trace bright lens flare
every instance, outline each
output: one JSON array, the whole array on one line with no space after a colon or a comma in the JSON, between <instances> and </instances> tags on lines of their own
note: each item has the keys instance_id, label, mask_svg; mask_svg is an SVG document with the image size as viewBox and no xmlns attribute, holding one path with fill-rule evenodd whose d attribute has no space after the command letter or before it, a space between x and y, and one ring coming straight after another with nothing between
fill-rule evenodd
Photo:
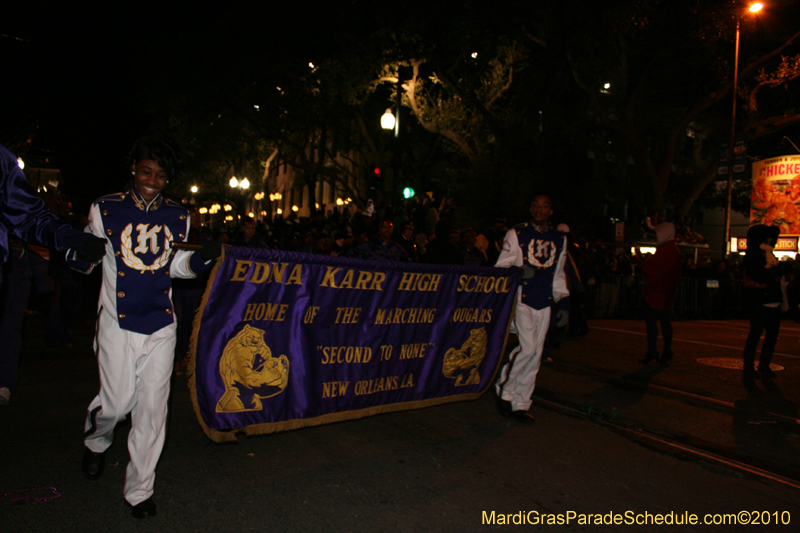
<instances>
[{"instance_id":1,"label":"bright lens flare","mask_svg":"<svg viewBox=\"0 0 800 533\"><path fill-rule=\"evenodd\" d=\"M759 3L755 3L750 6L749 11L752 13L758 12L759 11L764 7L763 4Z\"/></svg>"}]
</instances>

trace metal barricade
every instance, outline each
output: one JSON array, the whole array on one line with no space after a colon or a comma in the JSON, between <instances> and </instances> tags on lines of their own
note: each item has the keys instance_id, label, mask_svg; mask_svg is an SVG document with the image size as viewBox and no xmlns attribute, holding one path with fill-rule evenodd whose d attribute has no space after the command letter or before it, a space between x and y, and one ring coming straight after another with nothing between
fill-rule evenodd
<instances>
[{"instance_id":1,"label":"metal barricade","mask_svg":"<svg viewBox=\"0 0 800 533\"><path fill-rule=\"evenodd\" d=\"M676 296L673 310L676 317L680 319L720 319L741 317L741 282L725 280L710 280L703 278L681 278ZM643 296L646 276L610 276L597 279L595 284L587 287L588 291L586 302L587 313L594 318L617 318L624 319L641 318L646 307Z\"/></svg>"}]
</instances>

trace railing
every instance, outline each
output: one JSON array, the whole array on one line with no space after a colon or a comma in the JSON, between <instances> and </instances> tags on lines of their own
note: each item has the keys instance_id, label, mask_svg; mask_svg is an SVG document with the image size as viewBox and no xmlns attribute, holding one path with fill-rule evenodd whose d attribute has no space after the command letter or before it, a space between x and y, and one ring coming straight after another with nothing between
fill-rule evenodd
<instances>
[{"instance_id":1,"label":"railing","mask_svg":"<svg viewBox=\"0 0 800 533\"><path fill-rule=\"evenodd\" d=\"M741 281L688 278L681 278L674 306L674 315L681 319L714 319L739 318L743 316L741 310ZM595 318L641 318L646 307L643 296L646 276L611 276L599 279L594 285L587 285L585 309L587 316Z\"/></svg>"}]
</instances>

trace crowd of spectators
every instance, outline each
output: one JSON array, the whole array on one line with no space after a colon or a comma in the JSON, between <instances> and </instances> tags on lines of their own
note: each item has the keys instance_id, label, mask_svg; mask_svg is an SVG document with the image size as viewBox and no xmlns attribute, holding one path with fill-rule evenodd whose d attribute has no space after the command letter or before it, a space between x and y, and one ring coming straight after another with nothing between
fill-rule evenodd
<instances>
[{"instance_id":1,"label":"crowd of spectators","mask_svg":"<svg viewBox=\"0 0 800 533\"><path fill-rule=\"evenodd\" d=\"M509 226L504 218L483 227L473 227L463 223L454 200L448 197L438 204L425 196L405 201L394 208L372 204L363 211L352 206L326 213L320 211L313 218L299 217L294 213L266 222L247 221L228 232L204 227L200 230L204 239L219 239L224 243L336 256L381 259L377 244L371 245L378 255L370 253L370 243L378 239L387 221L392 224L391 241L405 252L401 260L432 264L448 264L474 266L493 266L502 248L503 238ZM641 306L641 287L644 277L640 264L629 248L602 240L588 241L578 234L570 235L570 253L586 290L585 309L587 318L618 318L636 314L636 309ZM708 257L702 236L692 233L690 238L682 238L679 243L684 254L681 291L676 311L680 314L690 305L695 316L705 313L718 317L739 316L740 285L743 276L740 260ZM795 315L800 295L800 276L792 275L788 289L789 297ZM796 274L800 261L788 259L793 264L791 271ZM679 226L683 236L687 235L688 226Z\"/></svg>"},{"instance_id":2,"label":"crowd of spectators","mask_svg":"<svg viewBox=\"0 0 800 533\"><path fill-rule=\"evenodd\" d=\"M477 266L493 266L502 248L503 238L513 220L497 219L482 227L465 224L452 198L437 203L425 196L403 202L394 208L372 204L366 209L357 209L352 205L325 213L321 211L312 218L298 216L294 213L263 222L245 218L238 226L211 227L200 223L199 215L193 213L191 241L197 243L207 240L218 240L225 244L347 257L380 258L368 253L370 242L380 237L382 225L385 233L387 220L392 225L391 240L404 251L402 259L420 263ZM587 318L633 318L642 304L641 289L644 278L639 261L624 246L599 240L589 241L577 233L570 235L569 251L585 291L583 307ZM712 315L723 318L740 316L738 298L743 275L739 260L712 258L703 253L707 248L700 248L695 262L695 247L681 246L684 256L681 295L691 288L692 307L716 307ZM800 300L800 261L790 260L793 264L788 289L792 319L800 320L797 305ZM183 292L193 296L184 305L191 309L202 292L204 280L195 280L191 287L178 284L176 307L183 307ZM180 338L178 352L185 353L189 340ZM676 311L681 314L688 303L679 300ZM694 318L698 313L685 315Z\"/></svg>"},{"instance_id":3,"label":"crowd of spectators","mask_svg":"<svg viewBox=\"0 0 800 533\"><path fill-rule=\"evenodd\" d=\"M217 239L226 244L259 247L306 253L363 258L377 258L364 253L369 243L387 234L387 222L391 227L390 239L405 252L401 260L433 264L448 264L474 266L492 266L499 254L507 227L504 219L499 219L489 227L476 229L468 226L460 227L455 220L455 202L448 198L437 207L428 197L406 201L395 207L377 207L370 203L370 209L342 208L324 213L320 211L313 217L299 217L293 212L265 223L246 219L232 230L204 227L199 230L204 239Z\"/></svg>"},{"instance_id":4,"label":"crowd of spectators","mask_svg":"<svg viewBox=\"0 0 800 533\"><path fill-rule=\"evenodd\" d=\"M581 272L587 286L588 309L587 314L594 318L607 318L624 316L625 311L632 312L631 308L639 304L639 287L644 278L639 261L624 248L599 241L593 243L577 240L578 245L584 253L579 264ZM741 284L744 277L740 257L724 259L710 257L703 253L708 248L699 248L696 261L694 247L681 246L683 253L682 283L679 295L678 312L690 317L704 315L719 318L741 317ZM800 257L791 258L783 257L790 265L791 275L787 277L791 319L800 321L797 305L800 300Z\"/></svg>"}]
</instances>

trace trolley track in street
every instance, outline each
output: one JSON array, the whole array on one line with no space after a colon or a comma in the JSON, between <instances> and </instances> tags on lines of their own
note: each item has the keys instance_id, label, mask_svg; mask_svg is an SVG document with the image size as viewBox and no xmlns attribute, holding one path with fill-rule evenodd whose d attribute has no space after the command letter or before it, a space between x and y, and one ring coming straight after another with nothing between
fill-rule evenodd
<instances>
[{"instance_id":1,"label":"trolley track in street","mask_svg":"<svg viewBox=\"0 0 800 533\"><path fill-rule=\"evenodd\" d=\"M580 374L596 382L618 387L645 391L673 399L677 399L685 403L717 410L723 412L734 413L738 411L745 411L771 417L778 421L794 424L800 432L800 419L752 407L741 407L732 402L658 384L613 373L606 370L578 363L566 361L560 361L552 368L560 372L575 374Z\"/></svg>"},{"instance_id":2,"label":"trolley track in street","mask_svg":"<svg viewBox=\"0 0 800 533\"><path fill-rule=\"evenodd\" d=\"M646 428L631 428L619 423L605 419L593 417L594 421L632 440L656 449L691 460L702 460L723 465L730 468L796 488L800 490L800 481L786 476L767 468L761 468L725 455L687 444L678 440L649 433ZM540 398L534 398L535 403L546 408L579 417L589 418L584 411L561 403Z\"/></svg>"},{"instance_id":3,"label":"trolley track in street","mask_svg":"<svg viewBox=\"0 0 800 533\"><path fill-rule=\"evenodd\" d=\"M641 416L628 416L627 412L587 404L582 400L538 384L533 401L542 407L592 421L641 444L683 458L722 466L800 489L800 459L790 464L775 457L755 456L732 445L725 445L686 431L678 420L676 428L666 427ZM585 364L560 360L550 369L604 386L604 394L613 394L616 390L621 395L633 393L654 398L662 402L677 402L701 420L705 417L723 417L741 421L752 420L744 423L768 425L771 432L786 440L800 439L800 419L748 404L744 405L653 382L650 378L635 374L622 375Z\"/></svg>"}]
</instances>

